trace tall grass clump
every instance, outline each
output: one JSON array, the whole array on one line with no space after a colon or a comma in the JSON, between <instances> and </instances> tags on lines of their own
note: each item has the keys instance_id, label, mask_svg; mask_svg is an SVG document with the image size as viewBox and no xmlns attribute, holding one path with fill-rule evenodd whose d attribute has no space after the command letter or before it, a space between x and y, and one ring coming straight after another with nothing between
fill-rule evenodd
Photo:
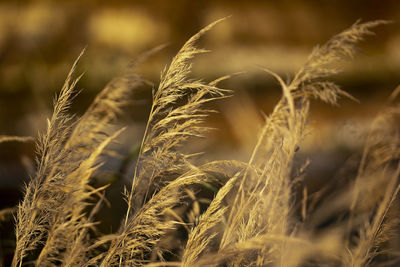
<instances>
[{"instance_id":1,"label":"tall grass clump","mask_svg":"<svg viewBox=\"0 0 400 267\"><path fill-rule=\"evenodd\" d=\"M71 116L68 112L80 77L73 79L74 74L80 55L74 64L60 93L54 102L53 114L48 121L47 128L36 140L36 171L25 188L25 194L16 214L16 245L12 266L288 266L367 266L375 263L390 264L398 258L398 254L388 242L398 223L398 215L390 209L399 191L400 151L398 120L400 106L395 103L395 95L385 111L376 118L367 137L356 177L334 197L311 198L305 192L300 199L295 193L296 173L304 172L293 167L296 152L308 133L308 123L311 99L318 99L329 104L337 104L340 97L354 98L329 79L340 71L338 63L354 58L357 43L372 33L370 29L387 22L379 21L363 23L358 22L315 49L289 82L267 68L259 67L260 71L275 78L282 89L282 96L258 133L253 133L257 141L247 162L228 160L210 161L200 164L196 161L197 154L186 154L182 148L191 138L203 137L208 128L202 123L212 111L207 108L206 103L229 97L232 91L218 87L218 82L231 77L227 75L211 82L191 78L191 61L195 55L208 51L196 47L197 40L221 20L206 27L189 39L163 71L159 85L152 90L152 104L133 172L130 189L123 192L127 208L118 230L111 234L103 235L96 229L95 215L101 208L107 186L96 188L91 186L91 179L110 151L108 147L124 129L115 125L115 121L133 90L146 82L133 71L113 81L99 93L82 117ZM215 189L215 196L209 200L205 209L200 211L195 195L206 187ZM19 139L16 137L0 137L6 141ZM326 218L334 218L332 223L326 224ZM312 201L316 204L312 208L307 205ZM188 219L195 213L196 220Z\"/></svg>"}]
</instances>

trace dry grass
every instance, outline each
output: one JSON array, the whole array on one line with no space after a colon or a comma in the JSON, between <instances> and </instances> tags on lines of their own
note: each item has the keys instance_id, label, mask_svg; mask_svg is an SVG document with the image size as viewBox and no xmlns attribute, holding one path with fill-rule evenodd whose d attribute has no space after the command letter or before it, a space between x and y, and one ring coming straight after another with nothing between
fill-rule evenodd
<instances>
[{"instance_id":1,"label":"dry grass","mask_svg":"<svg viewBox=\"0 0 400 267\"><path fill-rule=\"evenodd\" d=\"M189 78L191 71L191 60L195 55L207 51L195 47L196 40L221 21L216 21L203 29L187 41L162 74L159 86L153 89L153 102L138 155L130 189L124 192L128 208L117 232L103 236L96 229L94 218L104 200L103 194L107 186L96 188L90 186L91 177L101 164L108 145L124 130L112 126L131 92L145 81L133 71L113 81L99 94L83 116L78 118L69 115L68 110L75 93L74 89L79 79L72 79L79 58L74 64L58 97L54 102L54 110L45 132L37 137L37 170L26 187L24 199L19 205L16 217L16 246L12 266L142 266L265 266L362 266L380 264L387 266L399 258L398 247L390 243L394 229L398 226L398 215L390 209L399 191L400 149L398 121L400 110L393 97L386 110L379 115L371 127L356 177L334 197L316 199L308 196L304 187L302 199L296 198L294 187L299 178L292 176L299 171L294 169L293 164L298 148L308 132L307 123L310 110L310 99L314 98L336 105L340 96L352 97L327 78L339 72L338 63L354 56L358 42L371 33L371 29L386 22L381 21L356 23L321 46L315 48L306 62L287 84L276 73L260 67L261 71L276 78L282 89L282 97L264 123L259 133L254 133L257 142L247 162L231 161L218 161L199 164L181 149L192 137L202 137L207 129L202 123L212 110L204 109L204 104L227 97L232 91L219 88L217 84L228 76L209 82ZM199 185L217 185L218 191L202 214L194 202ZM0 137L0 141L26 141L30 138ZM333 223L320 227L327 218L335 218ZM189 213L198 215L195 221L187 221ZM311 208L309 203L319 203ZM180 228L186 229L183 235ZM296 213L300 208L301 216Z\"/></svg>"}]
</instances>

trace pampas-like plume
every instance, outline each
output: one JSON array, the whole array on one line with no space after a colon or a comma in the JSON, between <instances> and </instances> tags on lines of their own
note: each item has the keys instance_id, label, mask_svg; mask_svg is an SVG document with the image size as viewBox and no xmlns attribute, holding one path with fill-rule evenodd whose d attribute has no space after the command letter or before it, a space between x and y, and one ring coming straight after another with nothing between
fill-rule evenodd
<instances>
[{"instance_id":1,"label":"pampas-like plume","mask_svg":"<svg viewBox=\"0 0 400 267\"><path fill-rule=\"evenodd\" d=\"M130 217L125 227L113 239L110 248L104 254L100 266L114 266L120 263L136 266L142 265L147 262L146 258L153 248L167 231L173 229L176 223L175 221L166 221L165 216L170 209L181 203L185 195L184 191L184 187L193 184L209 181L206 175L197 169L194 169L171 182L150 199L135 215Z\"/></svg>"},{"instance_id":2,"label":"pampas-like plume","mask_svg":"<svg viewBox=\"0 0 400 267\"><path fill-rule=\"evenodd\" d=\"M221 20L211 24L189 39L173 59L168 69L163 70L160 84L157 90L153 92L153 102L149 117L144 134L136 166L131 189L127 197L128 207L125 219L118 234L113 239L110 248L102 261L101 266L107 266L116 264L118 259L122 262L141 264L145 255L174 224L170 221L165 221L156 214L163 214L164 210L171 209L180 202L182 195L180 187L204 181L196 177L204 176L201 170L193 167L186 160L187 156L180 153L176 150L190 137L200 137L207 128L198 126L210 111L201 109L202 104L224 97L225 90L220 89L215 86L219 80L206 84L199 80L192 80L188 78L191 70L190 60L197 54L207 51L202 49L197 49L194 45L199 38ZM147 201L152 186L162 186L153 184L156 178L160 176L165 176L173 172L180 172L193 169L195 173L179 178L160 190L157 194ZM185 101L182 105L178 106L178 101Z\"/></svg>"},{"instance_id":3,"label":"pampas-like plume","mask_svg":"<svg viewBox=\"0 0 400 267\"><path fill-rule=\"evenodd\" d=\"M13 260L12 266L22 266L23 260L30 251L37 249L41 242L45 237L48 230L54 219L54 208L59 207L63 200L64 194L60 193L64 188L61 181L63 172L55 173L52 171L54 166L68 156L68 151L63 150L63 146L70 132L72 118L66 114L69 107L74 88L79 78L72 82L72 77L79 59L82 56L83 50L70 71L58 98L55 102L53 114L51 118L48 122L46 133L39 136L36 147L38 156L37 161L37 170L26 189L24 200L18 207L16 230L16 248ZM65 166L64 173L68 173L73 170L70 166Z\"/></svg>"},{"instance_id":4,"label":"pampas-like plume","mask_svg":"<svg viewBox=\"0 0 400 267\"><path fill-rule=\"evenodd\" d=\"M17 248L13 265L22 264L24 256L28 251L40 248L35 265L40 266L50 266L58 262L62 262L64 266L74 266L83 264L86 260L88 245L86 235L88 229L93 227L92 216L86 217L85 210L91 197L105 189L106 187L95 189L88 186L89 179L99 165L98 160L108 144L118 136L123 129L115 132L109 136L104 133L110 130L111 124L126 102L125 100L132 90L142 83L140 77L130 73L111 82L106 88L101 91L82 118L75 122L66 114L76 81L72 83L70 81L78 60L74 65L60 94L55 104L53 116L49 123L47 133L42 136L38 144L38 153L41 157L38 161L38 169L36 175L28 186L26 195L17 215ZM82 52L78 59L82 56Z\"/></svg>"},{"instance_id":5,"label":"pampas-like plume","mask_svg":"<svg viewBox=\"0 0 400 267\"><path fill-rule=\"evenodd\" d=\"M74 152L71 158L76 161L83 161L80 165L86 167L86 175L83 169L81 173L77 172L67 178L76 185L76 191L83 192L89 189L93 193L97 193L106 187L95 190L88 187L88 183L92 172L95 170L92 166L110 141L117 137L120 131L116 132L109 137L106 132L110 131L112 124L121 110L123 106L127 104L127 99L137 87L143 84L144 80L134 71L136 66L150 55L158 51L162 47L158 47L145 53L132 63L123 76L113 79L96 97L85 113L77 123L66 144L67 149L74 148ZM64 262L65 266L71 266L82 265L86 260L89 244L84 244L85 236L83 233L87 234L87 230L91 223L87 223L86 228L82 229L76 228L77 231L69 235L70 241L64 256ZM91 194L77 193L72 207L76 206L76 203L85 203ZM83 209L78 209L74 208L72 211L75 219L82 217ZM87 205L81 205L82 208Z\"/></svg>"},{"instance_id":6,"label":"pampas-like plume","mask_svg":"<svg viewBox=\"0 0 400 267\"><path fill-rule=\"evenodd\" d=\"M225 231L220 244L220 250L239 242L244 242L249 239L265 234L283 236L290 235L291 224L290 215L290 197L291 191L290 172L294 154L300 142L304 137L306 127L309 105L309 97L319 98L326 102L335 104L339 95L350 96L341 90L333 83L319 80L338 72L332 65L338 61L352 57L355 51L355 45L364 35L372 33L368 30L384 22L379 21L360 24L358 22L348 29L330 39L324 46L315 48L313 52L304 65L296 74L291 82L287 84L276 74L268 70L264 69L267 73L272 74L279 82L283 91L283 97L277 105L271 115L267 118L249 162L253 167L247 169L242 180L237 194L232 206ZM270 261L279 262L284 265L284 253L285 245L283 241L280 245L266 243L264 249L255 256L257 264L266 264ZM235 259L235 264L239 265L248 261L244 258Z\"/></svg>"},{"instance_id":7,"label":"pampas-like plume","mask_svg":"<svg viewBox=\"0 0 400 267\"><path fill-rule=\"evenodd\" d=\"M227 208L222 206L222 202L226 196L232 189L237 180L242 174L239 171L234 177L230 178L228 182L221 188L219 189L218 193L213 200L206 211L201 215L199 219L199 223L193 229L190 233L188 239L182 258L182 266L193 266L199 258L200 254L204 252L204 251L212 240L218 233L210 233L211 229L221 222L222 219Z\"/></svg>"},{"instance_id":8,"label":"pampas-like plume","mask_svg":"<svg viewBox=\"0 0 400 267\"><path fill-rule=\"evenodd\" d=\"M172 172L178 170L182 171L184 168L186 156L175 150L189 138L195 136L201 136L207 128L199 126L210 111L199 109L203 104L224 97L225 90L219 89L212 83L207 84L199 80L193 80L188 78L191 71L191 67L190 60L197 54L207 52L203 49L199 49L194 46L196 41L205 33L222 20L218 20L204 28L185 43L181 49L173 59L169 67L162 72L160 84L157 90L153 92L153 102L141 146L134 174L132 186L128 198L128 209L125 221L125 225L134 209L138 209L147 201L147 197L150 192L150 187L154 185L154 180L163 173ZM179 106L177 101L185 101L183 105Z\"/></svg>"},{"instance_id":9,"label":"pampas-like plume","mask_svg":"<svg viewBox=\"0 0 400 267\"><path fill-rule=\"evenodd\" d=\"M114 266L122 263L135 266L139 266L148 262L146 258L154 247L165 234L169 230L174 229L179 222L171 220L166 220L166 215L169 214L171 209L181 204L185 196L185 188L191 185L214 181L216 175L222 179L227 179L244 168L242 163L233 161L216 161L197 167L191 165L191 170L171 182L154 195L137 213L128 220L127 227L121 228L117 234L108 236L101 239L93 246L98 247L108 242L112 242L107 251L92 259L85 266L97 265L104 266ZM223 193L221 192L221 198Z\"/></svg>"}]
</instances>

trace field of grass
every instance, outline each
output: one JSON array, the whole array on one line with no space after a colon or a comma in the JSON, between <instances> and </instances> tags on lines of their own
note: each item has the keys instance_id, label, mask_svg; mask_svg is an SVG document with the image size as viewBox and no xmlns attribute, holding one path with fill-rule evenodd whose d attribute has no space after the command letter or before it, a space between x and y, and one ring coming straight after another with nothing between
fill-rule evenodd
<instances>
[{"instance_id":1,"label":"field of grass","mask_svg":"<svg viewBox=\"0 0 400 267\"><path fill-rule=\"evenodd\" d=\"M110 82L97 96L82 116L72 115L70 109L73 100L79 97L78 91L80 75L75 72L84 51L79 55L54 103L53 112L47 121L47 129L35 138L36 150L36 163L22 200L15 212L15 248L10 259L2 252L3 263L13 266L281 266L393 266L399 265L400 248L399 218L397 196L399 191L400 155L399 123L400 107L397 97L400 87L393 92L386 105L369 126L363 138L363 151L337 170L337 180L327 182L320 190L310 190L306 185L307 169L314 163L299 155L304 141L311 133L309 127L310 101L316 100L335 106L342 97L358 101L332 81L332 77L339 73L343 64L355 56L358 43L368 36L376 26L388 24L384 21L357 22L312 51L302 66L286 82L272 70L259 66L259 72L274 78L281 88L282 94L271 113L264 116L260 130L252 132L252 145L247 160L210 160L206 151L187 151L197 138L204 137L209 129L204 122L215 112L209 102L222 101L234 95L234 88L224 88L219 85L242 73L235 73L210 81L192 77L192 60L196 55L208 51L197 46L197 41L213 28L229 22L222 19L205 27L187 41L161 74L160 84L152 86L152 105L140 144L127 155L120 155L116 146L122 146L120 137L125 129L117 120L136 88L150 82L137 74L136 69L141 63L162 48L156 48L140 56L123 75ZM130 183L119 196L126 201L126 209L117 229L107 233L100 231L102 207L117 205L105 196L114 179L96 180L100 169L114 158L121 158L125 165L131 165ZM32 137L0 136L0 142L30 142ZM0 211L0 220L12 220L13 208ZM247 121L258 121L248 116ZM223 112L229 113L228 105Z\"/></svg>"}]
</instances>

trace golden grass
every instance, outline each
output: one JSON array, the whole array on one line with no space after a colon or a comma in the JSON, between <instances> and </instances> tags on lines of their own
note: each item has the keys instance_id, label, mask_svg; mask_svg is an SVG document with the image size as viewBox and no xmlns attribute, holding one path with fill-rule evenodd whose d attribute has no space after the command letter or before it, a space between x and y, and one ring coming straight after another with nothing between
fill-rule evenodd
<instances>
[{"instance_id":1,"label":"golden grass","mask_svg":"<svg viewBox=\"0 0 400 267\"><path fill-rule=\"evenodd\" d=\"M276 78L282 89L282 97L264 123L259 133L254 133L257 142L248 161L217 161L199 165L180 149L193 137L203 136L207 128L201 124L212 110L204 109L204 103L228 97L231 91L217 87L217 83L229 76L210 82L189 78L191 71L191 60L195 55L207 51L195 47L196 40L221 21L216 21L203 29L187 41L162 74L158 88L153 90L153 101L137 159L130 190L124 193L128 207L119 229L114 234L102 235L95 230L94 216L100 208L106 186L95 189L89 185L92 175L101 164L108 145L116 139L123 129L115 129L112 125L132 91L146 81L133 72L115 80L102 90L83 116L79 118L67 115L78 79L72 77L81 54L74 64L58 97L55 101L53 115L48 121L47 130L37 138L37 170L26 187L24 199L19 205L16 217L16 246L12 266L142 266L267 266L365 266L397 259L398 251L390 251L387 242L391 238L390 233L398 224L397 214L388 215L399 191L400 151L398 120L400 106L393 101L371 126L357 175L348 188L343 188L338 198L322 198L318 207L309 209L306 187L299 204L294 196L293 162L298 148L308 132L307 127L311 97L336 105L340 95L354 99L327 78L339 72L337 63L352 58L356 51L356 45L364 36L372 33L370 29L386 22L382 21L357 23L329 40L326 44L315 48L303 66L287 84L273 71L260 67L266 74ZM202 185L217 185L218 191L205 210L191 223L185 219L193 198L193 188ZM173 262L164 258L174 247L174 243L182 244L174 254ZM322 228L318 227L329 216L336 217L335 223ZM183 223L187 232L186 236L178 233L178 229ZM29 139L10 137L0 137L5 141ZM295 207L301 205L301 216L296 215ZM338 210L345 211L346 217L335 214Z\"/></svg>"}]
</instances>

